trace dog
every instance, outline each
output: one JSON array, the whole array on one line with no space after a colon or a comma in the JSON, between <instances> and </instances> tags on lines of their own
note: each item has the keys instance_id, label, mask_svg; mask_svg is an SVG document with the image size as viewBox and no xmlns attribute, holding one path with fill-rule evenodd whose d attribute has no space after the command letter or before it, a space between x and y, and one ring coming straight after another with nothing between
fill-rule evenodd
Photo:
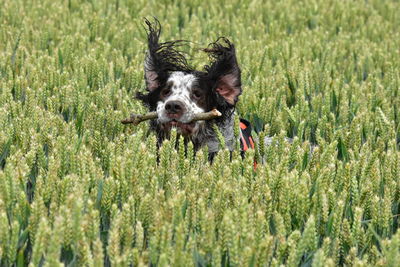
<instances>
[{"instance_id":1,"label":"dog","mask_svg":"<svg viewBox=\"0 0 400 267\"><path fill-rule=\"evenodd\" d=\"M157 111L158 119L150 121L150 129L156 132L159 146L169 136L172 128L176 128L178 133L183 136L185 140L193 143L195 152L203 146L208 146L209 158L210 162L221 147L213 127L215 123L225 140L225 144L230 151L234 150L235 142L234 119L235 107L242 93L241 74L237 59L234 45L226 37L221 37L202 50L208 54L211 60L210 64L205 66L203 70L199 71L190 67L183 53L177 49L184 41L180 40L160 42L161 26L157 18L153 24L146 18L148 47L144 62L144 76L147 93L137 93L136 97L151 111ZM251 126L246 120L240 120L240 139L242 151L255 146L251 135ZM221 112L222 116L213 120L191 122L194 114L210 111L215 108Z\"/></svg>"}]
</instances>

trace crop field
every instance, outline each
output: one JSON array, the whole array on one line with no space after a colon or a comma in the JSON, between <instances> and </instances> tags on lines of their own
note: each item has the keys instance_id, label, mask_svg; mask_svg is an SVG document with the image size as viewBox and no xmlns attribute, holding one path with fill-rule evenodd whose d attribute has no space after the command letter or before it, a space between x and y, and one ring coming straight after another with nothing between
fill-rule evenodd
<instances>
[{"instance_id":1,"label":"crop field","mask_svg":"<svg viewBox=\"0 0 400 267\"><path fill-rule=\"evenodd\" d=\"M166 0L53 1L2 0L0 4L0 266L304 266L399 266L400 252L400 68L400 2L377 0L312 1L214 0L170 1ZM206 148L195 153L190 144L185 151L182 139L174 133L158 150L155 135L148 132L148 125L126 126L119 122L132 112L145 114L146 110L134 97L136 92L144 90L143 63L147 44L143 20L158 17L163 27L161 41L182 39L190 41L184 48L193 66L200 68L209 60L201 50L220 36L226 36L235 44L242 73L243 92L236 112L252 122L257 149L248 151L243 161L238 150L233 152L232 160L223 145L213 164L208 163ZM266 136L273 137L273 144L267 147L262 140ZM292 145L285 141L286 136L294 139ZM253 169L254 157L259 164Z\"/></svg>"}]
</instances>

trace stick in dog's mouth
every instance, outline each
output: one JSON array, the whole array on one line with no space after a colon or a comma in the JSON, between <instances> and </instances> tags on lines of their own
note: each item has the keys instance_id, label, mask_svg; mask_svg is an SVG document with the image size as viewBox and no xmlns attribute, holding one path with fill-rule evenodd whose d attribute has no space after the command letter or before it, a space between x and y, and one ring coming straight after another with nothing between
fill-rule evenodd
<instances>
[{"instance_id":1,"label":"stick in dog's mouth","mask_svg":"<svg viewBox=\"0 0 400 267\"><path fill-rule=\"evenodd\" d=\"M148 113L143 115L137 114L131 114L131 116L121 121L121 123L126 124L131 124L138 125L140 122L148 120L155 119L158 117L157 112L150 112ZM195 114L193 118L189 123L192 122L202 120L209 120L222 116L221 112L220 112L216 109L210 110L212 111L201 113Z\"/></svg>"}]
</instances>

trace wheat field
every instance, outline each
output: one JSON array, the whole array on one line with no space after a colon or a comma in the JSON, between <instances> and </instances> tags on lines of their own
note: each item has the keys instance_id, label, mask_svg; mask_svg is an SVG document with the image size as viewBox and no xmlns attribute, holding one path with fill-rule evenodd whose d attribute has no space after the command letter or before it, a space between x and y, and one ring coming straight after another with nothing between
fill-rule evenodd
<instances>
[{"instance_id":1,"label":"wheat field","mask_svg":"<svg viewBox=\"0 0 400 267\"><path fill-rule=\"evenodd\" d=\"M399 214L400 184L400 5L399 1L361 0L328 1L198 0L185 1L153 0L52 1L2 0L0 4L0 266L399 266L400 250ZM158 150L155 137L145 122L136 127L122 125L119 121L132 112L143 113L147 110L134 98L136 92L145 89L142 70L147 41L142 19L155 16L163 27L161 40L183 39L190 41L184 48L194 66L200 68L209 60L200 50L221 36L226 36L235 44L242 73L243 92L237 109L238 115L252 121L258 149L249 151L243 161L236 150L231 161L229 152L222 147L212 166L208 163L206 148L195 153L190 144L185 155L182 139L175 134ZM267 147L262 141L266 135L273 138L273 144ZM294 138L292 145L284 141L286 137ZM254 157L260 163L253 169Z\"/></svg>"}]
</instances>

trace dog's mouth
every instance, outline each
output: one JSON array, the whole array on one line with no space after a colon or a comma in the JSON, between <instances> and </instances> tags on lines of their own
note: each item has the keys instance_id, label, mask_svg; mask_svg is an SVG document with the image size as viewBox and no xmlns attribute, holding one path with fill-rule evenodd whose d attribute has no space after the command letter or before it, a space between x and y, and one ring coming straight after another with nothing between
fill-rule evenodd
<instances>
[{"instance_id":1,"label":"dog's mouth","mask_svg":"<svg viewBox=\"0 0 400 267\"><path fill-rule=\"evenodd\" d=\"M185 123L175 120L171 120L171 121L164 123L164 130L170 131L172 128L176 128L178 131L180 133L187 136L191 135L195 133L197 128L196 126L196 122Z\"/></svg>"}]
</instances>

